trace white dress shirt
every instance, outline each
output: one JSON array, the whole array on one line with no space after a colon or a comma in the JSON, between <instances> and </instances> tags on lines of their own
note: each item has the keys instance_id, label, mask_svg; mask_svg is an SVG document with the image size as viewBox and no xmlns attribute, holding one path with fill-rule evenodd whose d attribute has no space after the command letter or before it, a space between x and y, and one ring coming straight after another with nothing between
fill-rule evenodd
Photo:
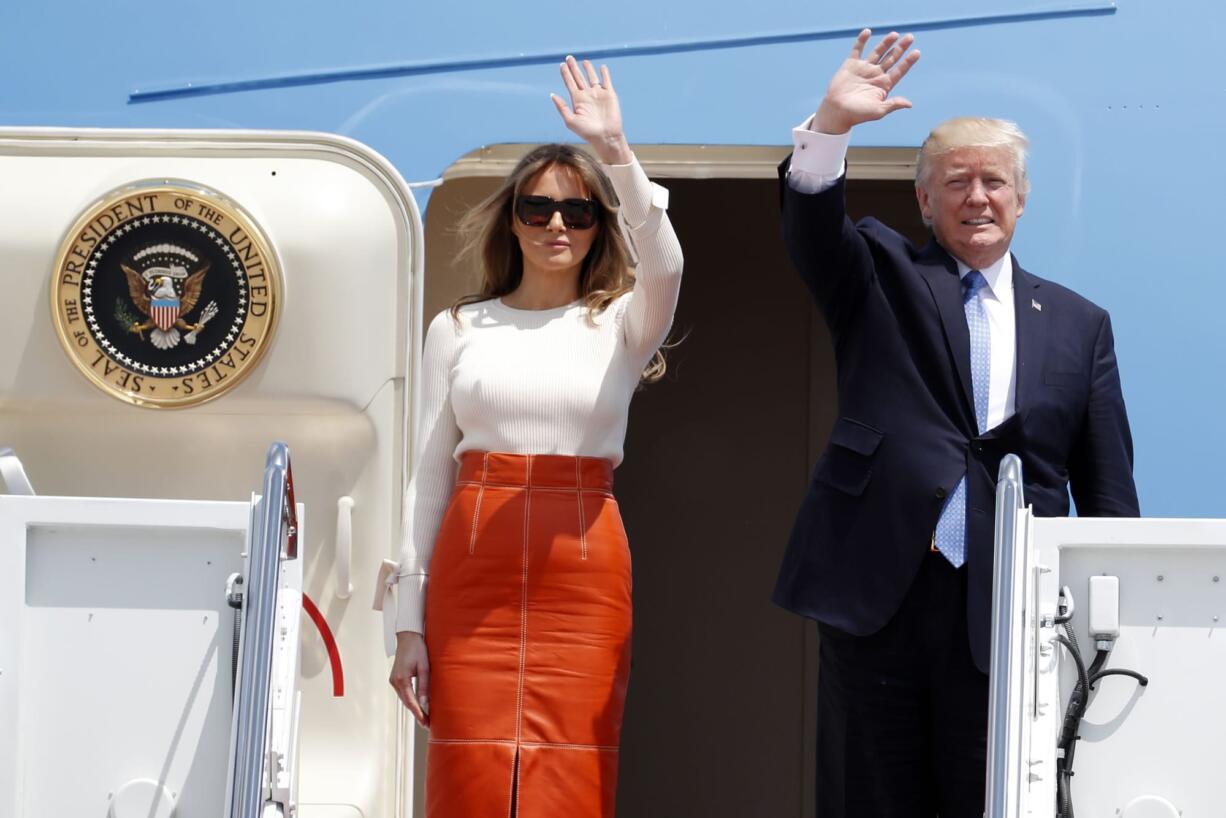
<instances>
[{"instance_id":1,"label":"white dress shirt","mask_svg":"<svg viewBox=\"0 0 1226 818\"><path fill-rule=\"evenodd\" d=\"M987 284L980 292L989 324L991 352L991 365L987 422L989 429L996 427L1014 414L1016 397L1016 327L1011 256L1007 251L1000 259L980 271ZM813 117L793 129L794 150L788 173L788 184L792 189L805 194L818 193L834 185L845 172L845 161L851 133L832 135L811 130ZM964 277L972 268L955 257L960 277Z\"/></svg>"}]
</instances>

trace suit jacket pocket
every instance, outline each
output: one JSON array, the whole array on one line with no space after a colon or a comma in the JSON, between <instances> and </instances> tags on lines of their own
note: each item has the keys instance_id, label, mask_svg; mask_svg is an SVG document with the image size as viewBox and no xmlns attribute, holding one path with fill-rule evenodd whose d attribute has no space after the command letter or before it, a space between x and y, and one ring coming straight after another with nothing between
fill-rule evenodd
<instances>
[{"instance_id":1,"label":"suit jacket pocket","mask_svg":"<svg viewBox=\"0 0 1226 818\"><path fill-rule=\"evenodd\" d=\"M815 479L852 496L861 496L871 477L874 457L883 437L883 433L875 428L849 418L839 418L832 431L827 449L818 463Z\"/></svg>"},{"instance_id":2,"label":"suit jacket pocket","mask_svg":"<svg viewBox=\"0 0 1226 818\"><path fill-rule=\"evenodd\" d=\"M1088 380L1088 376L1082 372L1046 372L1044 375L1044 384L1046 385L1064 388L1076 388L1086 384Z\"/></svg>"}]
</instances>

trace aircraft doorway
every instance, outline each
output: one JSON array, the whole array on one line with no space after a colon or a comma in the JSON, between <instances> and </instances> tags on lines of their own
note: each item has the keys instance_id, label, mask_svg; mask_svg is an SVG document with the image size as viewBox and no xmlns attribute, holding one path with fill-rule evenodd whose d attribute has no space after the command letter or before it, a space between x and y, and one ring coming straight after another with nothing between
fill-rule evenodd
<instances>
[{"instance_id":1,"label":"aircraft doorway","mask_svg":"<svg viewBox=\"0 0 1226 818\"><path fill-rule=\"evenodd\" d=\"M635 653L621 751L617 815L627 818L811 818L813 811L816 628L769 602L780 557L812 466L836 417L835 384L831 341L806 291L787 260L780 237L775 167L787 151L781 148L637 147L647 172L670 189L669 213L685 252L685 278L672 337L685 339L670 352L666 379L635 395L624 459L615 479L634 559ZM458 216L490 192L528 146L498 146L478 151L454 165L431 198L426 215L425 319L477 286L472 273L452 266ZM914 150L855 150L850 157L849 209L855 217L870 213L923 238L912 186Z\"/></svg>"}]
</instances>

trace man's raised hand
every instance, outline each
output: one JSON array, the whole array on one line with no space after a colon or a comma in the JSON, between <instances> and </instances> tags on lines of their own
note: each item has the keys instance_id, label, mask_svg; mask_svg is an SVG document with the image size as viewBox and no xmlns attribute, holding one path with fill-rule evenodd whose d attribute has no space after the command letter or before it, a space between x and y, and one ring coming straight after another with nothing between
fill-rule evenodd
<instances>
[{"instance_id":1,"label":"man's raised hand","mask_svg":"<svg viewBox=\"0 0 1226 818\"><path fill-rule=\"evenodd\" d=\"M901 36L896 32L888 33L866 57L862 56L871 34L870 29L863 29L859 34L848 57L834 75L814 119L814 130L832 134L845 133L857 124L880 119L896 110L912 107L910 101L903 97L889 95L920 57L919 50L909 50L914 40L911 34Z\"/></svg>"}]
</instances>

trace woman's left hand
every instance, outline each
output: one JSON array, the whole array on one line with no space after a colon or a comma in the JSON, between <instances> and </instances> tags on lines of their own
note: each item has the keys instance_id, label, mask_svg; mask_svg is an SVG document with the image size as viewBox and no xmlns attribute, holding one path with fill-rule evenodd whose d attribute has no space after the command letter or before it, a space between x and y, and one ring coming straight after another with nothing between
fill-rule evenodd
<instances>
[{"instance_id":1,"label":"woman's left hand","mask_svg":"<svg viewBox=\"0 0 1226 818\"><path fill-rule=\"evenodd\" d=\"M590 60L584 60L582 68L573 56L568 56L560 67L562 78L571 98L570 106L556 94L550 95L568 129L589 143L602 161L607 164L627 164L634 159L623 132L620 106L607 66L601 66L599 77Z\"/></svg>"}]
</instances>

